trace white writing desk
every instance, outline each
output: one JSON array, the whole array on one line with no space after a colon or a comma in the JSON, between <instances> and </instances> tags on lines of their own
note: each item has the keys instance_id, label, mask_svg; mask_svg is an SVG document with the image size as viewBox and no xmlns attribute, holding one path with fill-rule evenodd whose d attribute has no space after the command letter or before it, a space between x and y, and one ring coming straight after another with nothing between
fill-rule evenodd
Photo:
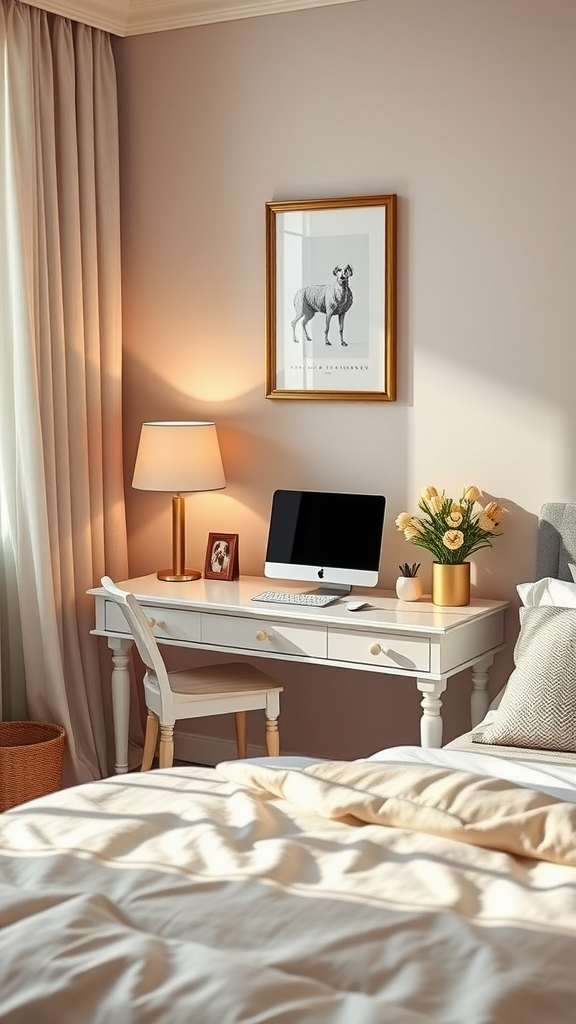
<instances>
[{"instance_id":1,"label":"white writing desk","mask_svg":"<svg viewBox=\"0 0 576 1024\"><path fill-rule=\"evenodd\" d=\"M471 717L473 726L484 717L488 704L487 686L494 655L503 648L505 601L475 600L464 608L439 608L424 598L417 602L401 602L390 592L355 588L351 598L365 598L369 607L358 612L348 612L345 598L324 608L255 603L250 598L267 589L308 590L312 587L254 577L242 577L239 581L229 582L202 579L187 583L165 583L151 575L121 582L120 588L132 591L142 603L158 642L178 647L329 666L413 678L422 694L420 731L422 747L440 747L442 742L441 696L451 676L470 667L472 676ZM94 588L96 624L93 634L106 636L112 653L112 692L117 774L128 771L129 651L133 642L120 608L108 599L103 588Z\"/></svg>"}]
</instances>

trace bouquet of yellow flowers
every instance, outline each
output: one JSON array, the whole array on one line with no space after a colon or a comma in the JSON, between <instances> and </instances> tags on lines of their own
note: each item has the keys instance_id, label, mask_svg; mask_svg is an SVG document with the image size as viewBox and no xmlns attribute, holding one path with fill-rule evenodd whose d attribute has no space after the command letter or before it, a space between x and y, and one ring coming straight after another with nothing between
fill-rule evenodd
<instances>
[{"instance_id":1,"label":"bouquet of yellow flowers","mask_svg":"<svg viewBox=\"0 0 576 1024\"><path fill-rule=\"evenodd\" d=\"M478 508L482 493L476 486L467 487L458 501L441 494L432 486L427 486L420 494L418 505L422 515L417 517L403 511L396 519L396 525L408 541L431 552L436 562L443 564L460 564L466 561L471 554L484 547L492 547L493 537L502 535L496 532L497 528L504 520L505 510L494 501Z\"/></svg>"}]
</instances>

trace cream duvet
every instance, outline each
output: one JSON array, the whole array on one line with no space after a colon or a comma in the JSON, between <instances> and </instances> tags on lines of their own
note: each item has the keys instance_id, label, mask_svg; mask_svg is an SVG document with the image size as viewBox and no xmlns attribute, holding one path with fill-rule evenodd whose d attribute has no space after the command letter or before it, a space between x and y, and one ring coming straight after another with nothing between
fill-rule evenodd
<instances>
[{"instance_id":1,"label":"cream duvet","mask_svg":"<svg viewBox=\"0 0 576 1024\"><path fill-rule=\"evenodd\" d=\"M129 1024L482 1024L572 1024L576 1018L576 805L503 779L432 765L377 762L325 762L291 770L230 761L214 770L176 769L115 778L59 793L0 815L0 1020L5 1024Z\"/></svg>"}]
</instances>

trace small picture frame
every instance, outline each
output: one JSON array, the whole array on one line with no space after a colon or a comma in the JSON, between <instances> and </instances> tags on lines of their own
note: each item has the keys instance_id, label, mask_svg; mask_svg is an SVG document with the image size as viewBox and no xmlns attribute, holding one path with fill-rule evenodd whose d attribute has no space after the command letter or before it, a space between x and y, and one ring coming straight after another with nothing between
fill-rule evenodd
<instances>
[{"instance_id":1,"label":"small picture frame","mask_svg":"<svg viewBox=\"0 0 576 1024\"><path fill-rule=\"evenodd\" d=\"M225 534L209 533L206 554L204 573L206 579L229 581L239 579L238 543L239 538L237 534Z\"/></svg>"}]
</instances>

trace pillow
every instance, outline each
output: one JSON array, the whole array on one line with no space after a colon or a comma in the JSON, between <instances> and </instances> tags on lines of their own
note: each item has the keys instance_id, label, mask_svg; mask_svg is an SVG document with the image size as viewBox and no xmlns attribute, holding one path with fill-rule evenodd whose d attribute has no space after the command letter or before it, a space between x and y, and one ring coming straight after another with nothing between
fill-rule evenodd
<instances>
[{"instance_id":1,"label":"pillow","mask_svg":"<svg viewBox=\"0 0 576 1024\"><path fill-rule=\"evenodd\" d=\"M519 584L516 588L523 606L535 606L548 605L560 607L576 607L576 583L547 577L534 583ZM576 566L572 567L576 571Z\"/></svg>"},{"instance_id":2,"label":"pillow","mask_svg":"<svg viewBox=\"0 0 576 1024\"><path fill-rule=\"evenodd\" d=\"M508 681L499 706L491 722L473 731L471 736L472 742L550 750L576 752L576 609L548 606L520 608L520 633L514 651L515 667Z\"/></svg>"}]
</instances>

